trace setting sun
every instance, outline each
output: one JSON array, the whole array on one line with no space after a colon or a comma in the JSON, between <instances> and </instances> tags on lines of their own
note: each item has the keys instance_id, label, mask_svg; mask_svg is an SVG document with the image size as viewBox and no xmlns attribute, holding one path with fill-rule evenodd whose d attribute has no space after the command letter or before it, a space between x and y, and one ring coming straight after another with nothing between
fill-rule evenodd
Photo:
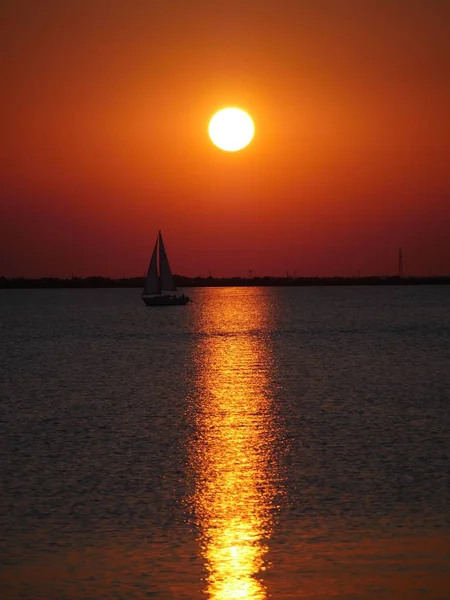
<instances>
[{"instance_id":1,"label":"setting sun","mask_svg":"<svg viewBox=\"0 0 450 600\"><path fill-rule=\"evenodd\" d=\"M253 138L254 134L254 124L248 113L238 108L225 108L216 113L212 118L209 124L209 135L213 143L222 150L232 152L240 150L247 146Z\"/></svg>"}]
</instances>

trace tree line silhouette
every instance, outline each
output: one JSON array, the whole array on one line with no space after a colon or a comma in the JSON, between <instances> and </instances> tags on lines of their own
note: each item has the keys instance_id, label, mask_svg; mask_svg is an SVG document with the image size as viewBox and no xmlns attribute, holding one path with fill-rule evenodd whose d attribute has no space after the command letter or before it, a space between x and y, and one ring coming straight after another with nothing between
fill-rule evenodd
<instances>
[{"instance_id":1,"label":"tree line silhouette","mask_svg":"<svg viewBox=\"0 0 450 600\"><path fill-rule=\"evenodd\" d=\"M450 276L418 276L402 277L396 276L334 277L276 277L268 276L247 278L243 277L237 277L219 278L210 276L206 277L190 277L174 275L175 282L178 287L216 287L257 286L338 286L361 285L409 285L434 284L445 285L450 284ZM83 277L57 278L50 277L31 279L33 278L14 278L0 277L0 289L26 289L49 288L142 288L144 284L144 277L112 278L98 276Z\"/></svg>"}]
</instances>

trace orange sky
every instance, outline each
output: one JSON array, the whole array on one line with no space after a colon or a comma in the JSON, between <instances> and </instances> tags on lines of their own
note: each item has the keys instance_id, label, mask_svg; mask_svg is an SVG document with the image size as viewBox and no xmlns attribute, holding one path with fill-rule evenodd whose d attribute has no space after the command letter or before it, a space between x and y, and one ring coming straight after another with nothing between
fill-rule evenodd
<instances>
[{"instance_id":1,"label":"orange sky","mask_svg":"<svg viewBox=\"0 0 450 600\"><path fill-rule=\"evenodd\" d=\"M450 273L450 2L439 0L188 0L3 0L1 10L2 123L0 233L0 276L143 275L158 231L162 228L174 272L189 275L246 275L251 268L254 274L342 275L396 272L398 246L403 247L405 273ZM213 146L207 136L207 123L215 110L235 104L249 111L257 126L254 142L241 153L224 153Z\"/></svg>"}]
</instances>

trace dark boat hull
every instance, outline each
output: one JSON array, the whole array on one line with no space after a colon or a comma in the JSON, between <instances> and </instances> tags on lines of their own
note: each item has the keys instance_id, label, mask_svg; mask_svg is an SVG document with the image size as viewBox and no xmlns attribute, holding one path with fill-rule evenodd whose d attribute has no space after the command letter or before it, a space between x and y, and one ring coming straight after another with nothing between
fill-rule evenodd
<instances>
[{"instance_id":1,"label":"dark boat hull","mask_svg":"<svg viewBox=\"0 0 450 600\"><path fill-rule=\"evenodd\" d=\"M147 306L174 306L185 305L191 301L189 297L185 296L176 296L163 295L159 296L143 297L142 298L144 302Z\"/></svg>"}]
</instances>

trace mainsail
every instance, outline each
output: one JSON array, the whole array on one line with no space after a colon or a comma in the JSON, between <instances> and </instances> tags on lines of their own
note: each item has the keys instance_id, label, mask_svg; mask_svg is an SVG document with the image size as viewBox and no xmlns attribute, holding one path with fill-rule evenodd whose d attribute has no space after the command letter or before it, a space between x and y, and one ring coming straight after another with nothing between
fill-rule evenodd
<instances>
[{"instance_id":1,"label":"mainsail","mask_svg":"<svg viewBox=\"0 0 450 600\"><path fill-rule=\"evenodd\" d=\"M160 280L158 275L157 266L157 256L158 240L157 238L153 252L145 281L144 286L143 294L148 295L161 294Z\"/></svg>"},{"instance_id":2,"label":"mainsail","mask_svg":"<svg viewBox=\"0 0 450 600\"><path fill-rule=\"evenodd\" d=\"M161 232L159 232L159 254L160 276L161 293L168 292L175 292L177 291L167 256L162 237Z\"/></svg>"},{"instance_id":3,"label":"mainsail","mask_svg":"<svg viewBox=\"0 0 450 600\"><path fill-rule=\"evenodd\" d=\"M142 299L147 306L176 306L185 305L192 300L184 294L180 294L175 284L162 237L161 232L159 232L151 258L143 289Z\"/></svg>"},{"instance_id":4,"label":"mainsail","mask_svg":"<svg viewBox=\"0 0 450 600\"><path fill-rule=\"evenodd\" d=\"M161 233L159 232L155 245L144 284L143 296L155 295L161 295L165 293L172 295L178 291L175 285Z\"/></svg>"}]
</instances>

